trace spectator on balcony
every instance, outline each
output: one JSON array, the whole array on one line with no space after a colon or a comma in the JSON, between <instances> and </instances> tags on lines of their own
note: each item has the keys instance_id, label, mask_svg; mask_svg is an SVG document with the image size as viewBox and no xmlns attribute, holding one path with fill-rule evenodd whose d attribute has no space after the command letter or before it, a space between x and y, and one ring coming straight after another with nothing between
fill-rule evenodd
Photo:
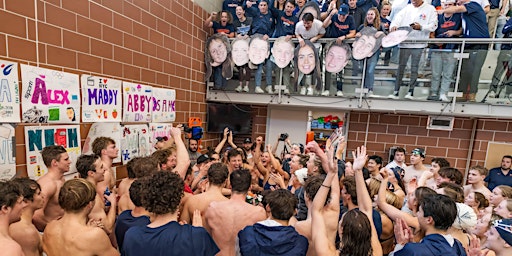
<instances>
[{"instance_id":1,"label":"spectator on balcony","mask_svg":"<svg viewBox=\"0 0 512 256\"><path fill-rule=\"evenodd\" d=\"M444 44L440 43L435 43L430 45L431 51L431 62L432 74L430 95L427 100L434 100L449 101L447 94L451 84L454 82L453 75L458 60L452 54L459 48L459 44L448 43ZM435 32L435 38L446 38L457 37L462 34L462 18L459 13L449 14L446 13L438 15L438 23L439 25ZM442 8L446 8L455 5L456 0L441 0ZM441 90L438 89L441 84Z\"/></svg>"},{"instance_id":2,"label":"spectator on balcony","mask_svg":"<svg viewBox=\"0 0 512 256\"><path fill-rule=\"evenodd\" d=\"M236 14L236 8L239 6L243 7L244 0L225 0L223 1L222 10L225 11L229 11L227 12L231 13L232 17L237 17ZM236 21L236 18L235 19Z\"/></svg>"},{"instance_id":3,"label":"spectator on balcony","mask_svg":"<svg viewBox=\"0 0 512 256\"><path fill-rule=\"evenodd\" d=\"M208 57L209 62L206 63L207 67L207 80L211 74L211 67L213 67L214 83L214 88L217 89L225 88L227 84L227 79L231 78L233 72L227 69L231 69L230 64L230 58L228 58L230 54L229 40L221 38L224 36L230 38L235 37L234 28L232 24L233 19L230 12L226 11L222 11L219 17L217 12L213 12L205 21L205 26L209 28L213 28L215 37L213 40L208 40L206 45L208 50L204 52L206 53L205 58Z\"/></svg>"},{"instance_id":4,"label":"spectator on balcony","mask_svg":"<svg viewBox=\"0 0 512 256\"><path fill-rule=\"evenodd\" d=\"M474 103L479 82L481 70L487 54L488 45L487 43L477 44L466 44L464 50L465 52L469 53L469 58L463 61L461 74L465 74L461 77L458 90L465 93L464 98ZM462 13L463 24L463 37L468 38L489 38L489 33L486 20L485 12L478 3L467 0L458 0L458 6L453 6L437 11L441 14ZM469 92L467 95L466 93L469 85Z\"/></svg>"},{"instance_id":5,"label":"spectator on balcony","mask_svg":"<svg viewBox=\"0 0 512 256\"><path fill-rule=\"evenodd\" d=\"M392 6L391 5L387 0L386 0L381 3L380 12L380 21L384 30L385 34L389 33L390 25L391 23L390 14ZM383 60L385 66L389 65L390 60L392 51L393 48L397 48L396 53L398 49L397 45L394 47L389 48L385 48L381 51L385 52L385 55Z\"/></svg>"},{"instance_id":6,"label":"spectator on balcony","mask_svg":"<svg viewBox=\"0 0 512 256\"><path fill-rule=\"evenodd\" d=\"M429 34L437 29L437 23L438 23L436 11L432 5L421 0L411 0L411 4L409 4L395 16L391 24L391 32L395 31L398 27L409 26L413 29L408 35L408 39L419 40L425 40L429 38ZM409 57L411 57L411 70L409 86L409 91L405 97L408 99L413 99L414 88L417 84L418 70L422 52L425 47L427 46L426 43L406 43L408 42L399 44L400 51L399 56L399 64L394 92L389 98L398 99L399 88L403 85L403 80L404 73Z\"/></svg>"},{"instance_id":7,"label":"spectator on balcony","mask_svg":"<svg viewBox=\"0 0 512 256\"><path fill-rule=\"evenodd\" d=\"M342 4L339 9L340 10L332 9L331 11L324 21L323 26L327 29L325 38L336 38L336 44L340 46L345 39L354 38L356 33L355 23L353 17L349 15L349 8L346 4ZM340 60L338 64L342 64L349 59L351 55L346 51L344 55L336 54L335 48L334 51L326 51L326 69L327 70L325 84L325 89L322 94L324 96L329 96L329 89L332 83L332 75L333 71L336 71L336 83L337 91L336 96L343 96L342 89L343 84L342 75L342 70L346 63L343 67L334 69L329 66L331 61L328 62L327 60L335 56L339 58L345 58Z\"/></svg>"},{"instance_id":8,"label":"spectator on balcony","mask_svg":"<svg viewBox=\"0 0 512 256\"><path fill-rule=\"evenodd\" d=\"M492 98L496 97L496 91L498 87L502 88L506 86L506 97L512 98L512 44L508 43L506 44L502 44L500 53L497 59L497 63L496 68L494 72L490 89L488 96ZM504 33L504 38L512 38L512 19L509 18L502 30L503 35ZM503 74L505 77L502 78Z\"/></svg>"},{"instance_id":9,"label":"spectator on balcony","mask_svg":"<svg viewBox=\"0 0 512 256\"><path fill-rule=\"evenodd\" d=\"M235 90L238 92L244 91L245 92L249 92L249 84L251 76L251 70L248 64L248 50L249 46L247 40L252 22L252 17L246 17L245 12L242 6L236 6L236 15L238 19L234 21L233 25L234 25L236 37L237 37L232 43L232 51L233 63L238 67L239 75L239 86ZM243 81L245 81L245 86L243 86Z\"/></svg>"},{"instance_id":10,"label":"spectator on balcony","mask_svg":"<svg viewBox=\"0 0 512 256\"><path fill-rule=\"evenodd\" d=\"M235 35L235 30L233 26L233 17L230 12L226 11L222 11L219 16L217 16L217 12L212 12L212 13L207 19L205 22L205 26L210 27L208 28L213 28L214 32L214 34L223 34L227 36L229 38L233 38Z\"/></svg>"},{"instance_id":11,"label":"spectator on balcony","mask_svg":"<svg viewBox=\"0 0 512 256\"><path fill-rule=\"evenodd\" d=\"M368 11L364 22L357 30L357 41L353 43L353 50L354 64L353 75L356 76L364 69L365 74L363 84L368 90L367 97L373 97L374 73L381 51L380 52L382 38L385 34L380 22L380 15L378 9L375 7L371 7ZM363 59L356 60L355 57L360 54L365 56ZM365 60L367 64L363 64Z\"/></svg>"},{"instance_id":12,"label":"spectator on balcony","mask_svg":"<svg viewBox=\"0 0 512 256\"><path fill-rule=\"evenodd\" d=\"M357 6L357 0L348 0L349 11L349 15L353 17L355 24L355 28L358 28L362 23L363 25L364 21L366 13L363 9Z\"/></svg>"}]
</instances>

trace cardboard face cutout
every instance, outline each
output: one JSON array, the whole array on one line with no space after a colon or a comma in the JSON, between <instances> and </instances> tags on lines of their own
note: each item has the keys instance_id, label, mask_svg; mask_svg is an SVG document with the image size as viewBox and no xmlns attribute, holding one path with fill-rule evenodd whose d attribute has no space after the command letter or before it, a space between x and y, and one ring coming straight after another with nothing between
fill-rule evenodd
<instances>
[{"instance_id":1,"label":"cardboard face cutout","mask_svg":"<svg viewBox=\"0 0 512 256\"><path fill-rule=\"evenodd\" d=\"M412 29L409 27L401 27L385 36L382 40L382 46L387 48L395 46L406 40L409 34Z\"/></svg>"},{"instance_id":2,"label":"cardboard face cutout","mask_svg":"<svg viewBox=\"0 0 512 256\"><path fill-rule=\"evenodd\" d=\"M360 32L361 36L356 39L352 46L353 47L352 56L354 59L359 60L370 57L379 49L381 42L382 38L377 38L377 30L372 27L364 27Z\"/></svg>"},{"instance_id":3,"label":"cardboard face cutout","mask_svg":"<svg viewBox=\"0 0 512 256\"><path fill-rule=\"evenodd\" d=\"M271 51L272 51L272 55L274 59L275 64L280 68L283 68L289 65L290 61L293 59L294 55L294 46L291 41L286 41L283 39L279 38L274 44L274 45Z\"/></svg>"},{"instance_id":4,"label":"cardboard face cutout","mask_svg":"<svg viewBox=\"0 0 512 256\"><path fill-rule=\"evenodd\" d=\"M252 64L258 65L262 63L268 58L270 53L269 48L268 42L260 38L255 37L251 41L249 47L249 60L250 60Z\"/></svg>"},{"instance_id":5,"label":"cardboard face cutout","mask_svg":"<svg viewBox=\"0 0 512 256\"><path fill-rule=\"evenodd\" d=\"M304 14L307 13L312 13L315 18L316 19L320 19L320 15L321 13L317 3L313 1L309 1L300 9L299 14L299 20L302 20Z\"/></svg>"},{"instance_id":6,"label":"cardboard face cutout","mask_svg":"<svg viewBox=\"0 0 512 256\"><path fill-rule=\"evenodd\" d=\"M347 64L350 58L348 54L346 49L338 45L332 45L328 50L326 54L325 59L326 71L332 73L338 73L342 71L343 69Z\"/></svg>"},{"instance_id":7,"label":"cardboard face cutout","mask_svg":"<svg viewBox=\"0 0 512 256\"><path fill-rule=\"evenodd\" d=\"M228 53L226 46L220 39L213 39L207 47L209 51L212 58L211 66L215 67L219 66L226 60Z\"/></svg>"},{"instance_id":8,"label":"cardboard face cutout","mask_svg":"<svg viewBox=\"0 0 512 256\"><path fill-rule=\"evenodd\" d=\"M310 74L314 71L316 64L315 52L315 48L311 46L306 44L304 47L300 47L300 48L296 57L297 57L297 63L299 71L303 73L304 74Z\"/></svg>"},{"instance_id":9,"label":"cardboard face cutout","mask_svg":"<svg viewBox=\"0 0 512 256\"><path fill-rule=\"evenodd\" d=\"M232 44L232 57L233 63L237 66L242 66L248 63L249 61L249 57L248 53L249 49L249 45L248 40L241 39L239 40L235 40Z\"/></svg>"}]
</instances>

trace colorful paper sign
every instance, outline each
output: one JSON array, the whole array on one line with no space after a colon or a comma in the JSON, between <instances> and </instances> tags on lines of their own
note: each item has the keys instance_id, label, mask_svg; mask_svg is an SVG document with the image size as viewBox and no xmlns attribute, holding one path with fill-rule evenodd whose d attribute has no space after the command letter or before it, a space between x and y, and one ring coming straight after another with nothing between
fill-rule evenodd
<instances>
[{"instance_id":1,"label":"colorful paper sign","mask_svg":"<svg viewBox=\"0 0 512 256\"><path fill-rule=\"evenodd\" d=\"M154 147L157 141L156 138L159 137L165 137L170 138L171 136L170 132L172 127L172 123L150 123L149 126L150 135L151 153L152 153L157 150Z\"/></svg>"},{"instance_id":2,"label":"colorful paper sign","mask_svg":"<svg viewBox=\"0 0 512 256\"><path fill-rule=\"evenodd\" d=\"M152 108L152 87L150 86L126 82L123 82L123 122L139 122L146 123L151 122L152 114L151 116Z\"/></svg>"},{"instance_id":3,"label":"colorful paper sign","mask_svg":"<svg viewBox=\"0 0 512 256\"><path fill-rule=\"evenodd\" d=\"M81 75L82 95L82 122L120 122L121 120L122 101L121 94L121 81L113 79L86 75Z\"/></svg>"},{"instance_id":4,"label":"colorful paper sign","mask_svg":"<svg viewBox=\"0 0 512 256\"><path fill-rule=\"evenodd\" d=\"M78 75L54 70L47 69L21 64L21 71L23 84L22 87L22 121L26 123L80 123L80 102L79 79Z\"/></svg>"},{"instance_id":5,"label":"colorful paper sign","mask_svg":"<svg viewBox=\"0 0 512 256\"><path fill-rule=\"evenodd\" d=\"M153 88L152 95L153 93L152 116L152 122L171 122L175 121L176 115L175 102L176 104L176 94L175 90L171 89L157 88Z\"/></svg>"},{"instance_id":6,"label":"colorful paper sign","mask_svg":"<svg viewBox=\"0 0 512 256\"><path fill-rule=\"evenodd\" d=\"M15 127L11 124L2 124L0 127L0 180L4 179L8 180L12 178L16 175L15 147L16 143L15 142Z\"/></svg>"},{"instance_id":7,"label":"colorful paper sign","mask_svg":"<svg viewBox=\"0 0 512 256\"><path fill-rule=\"evenodd\" d=\"M121 147L121 131L122 127L121 127L120 123L94 123L89 130L88 134L86 138L83 146L83 150L82 150L84 154L93 154L91 146L94 140L99 137L107 137L111 138L115 141L117 148ZM121 162L121 150L119 150L117 158L113 159L113 163L117 163Z\"/></svg>"},{"instance_id":8,"label":"colorful paper sign","mask_svg":"<svg viewBox=\"0 0 512 256\"><path fill-rule=\"evenodd\" d=\"M65 173L65 175L76 173L76 160L81 153L80 140L80 125L61 125L59 126L25 126L25 137L27 169L28 176L33 179L37 179L47 173L48 169L44 163L40 152L44 147L52 145L61 145L67 150L71 163L70 171Z\"/></svg>"},{"instance_id":9,"label":"colorful paper sign","mask_svg":"<svg viewBox=\"0 0 512 256\"><path fill-rule=\"evenodd\" d=\"M122 129L123 129L121 142L121 149L122 161L124 165L133 158L138 157L149 156L151 153L150 135L148 125L146 124L141 124L137 125L124 125Z\"/></svg>"},{"instance_id":10,"label":"colorful paper sign","mask_svg":"<svg viewBox=\"0 0 512 256\"><path fill-rule=\"evenodd\" d=\"M16 123L20 122L20 105L19 92L18 69L18 63L1 60L0 61L0 123Z\"/></svg>"}]
</instances>

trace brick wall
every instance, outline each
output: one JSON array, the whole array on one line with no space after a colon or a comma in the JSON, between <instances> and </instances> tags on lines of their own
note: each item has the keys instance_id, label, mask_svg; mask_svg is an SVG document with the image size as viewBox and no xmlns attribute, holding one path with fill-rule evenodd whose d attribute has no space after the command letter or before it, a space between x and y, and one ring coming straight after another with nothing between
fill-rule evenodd
<instances>
[{"instance_id":1,"label":"brick wall","mask_svg":"<svg viewBox=\"0 0 512 256\"><path fill-rule=\"evenodd\" d=\"M36 7L33 0L0 0L0 58L30 65L38 65L36 46L39 51L39 63L41 67L79 74L89 74L114 78L130 82L141 83L156 87L172 88L176 90L177 123L184 123L191 117L199 117L206 120L206 110L204 76L204 43L207 33L203 26L203 22L209 14L191 0L39 0ZM18 175L26 175L23 123L16 128L16 150ZM214 144L214 136L206 135L203 141L203 147ZM82 141L87 134L90 124L81 124L81 135ZM124 171L119 171L120 177L124 175ZM36 28L36 8L38 20Z\"/></svg>"}]
</instances>

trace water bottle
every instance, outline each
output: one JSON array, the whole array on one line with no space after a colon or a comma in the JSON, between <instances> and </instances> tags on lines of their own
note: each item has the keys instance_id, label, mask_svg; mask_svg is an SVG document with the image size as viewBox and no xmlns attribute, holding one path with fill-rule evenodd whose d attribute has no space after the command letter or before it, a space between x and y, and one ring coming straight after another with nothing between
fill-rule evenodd
<instances>
[{"instance_id":1,"label":"water bottle","mask_svg":"<svg viewBox=\"0 0 512 256\"><path fill-rule=\"evenodd\" d=\"M111 193L111 192L107 186L105 192L104 190L104 195L105 195L109 196ZM111 202L109 200L105 200L105 206L111 206Z\"/></svg>"}]
</instances>

